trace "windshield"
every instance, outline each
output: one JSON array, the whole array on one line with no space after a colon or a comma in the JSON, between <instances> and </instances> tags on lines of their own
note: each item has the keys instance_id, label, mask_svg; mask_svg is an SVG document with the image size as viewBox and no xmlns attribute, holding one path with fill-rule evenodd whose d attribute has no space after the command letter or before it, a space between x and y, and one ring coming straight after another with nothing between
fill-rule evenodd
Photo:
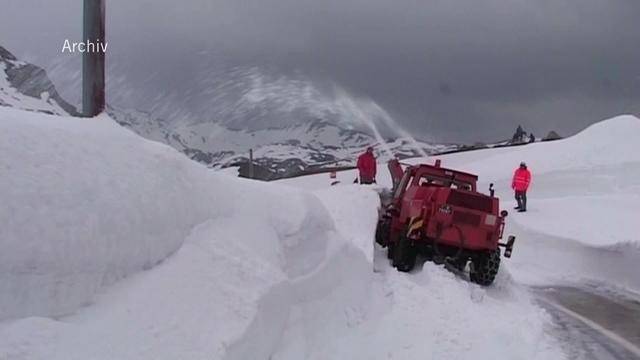
<instances>
[{"instance_id":1,"label":"windshield","mask_svg":"<svg viewBox=\"0 0 640 360\"><path fill-rule=\"evenodd\" d=\"M472 184L465 182L457 180L453 180L449 178L441 177L425 174L419 178L417 184L421 186L437 186L448 187L461 190L472 191Z\"/></svg>"},{"instance_id":2,"label":"windshield","mask_svg":"<svg viewBox=\"0 0 640 360\"><path fill-rule=\"evenodd\" d=\"M405 189L410 181L412 177L411 172L407 171L402 178L394 194L394 198L396 198L400 197L402 193Z\"/></svg>"}]
</instances>

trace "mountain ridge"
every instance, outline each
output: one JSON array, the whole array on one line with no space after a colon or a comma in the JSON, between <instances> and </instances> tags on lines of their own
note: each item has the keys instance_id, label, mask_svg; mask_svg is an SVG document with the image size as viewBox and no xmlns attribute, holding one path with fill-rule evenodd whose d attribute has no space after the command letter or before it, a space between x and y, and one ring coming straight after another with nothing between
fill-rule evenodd
<instances>
[{"instance_id":1,"label":"mountain ridge","mask_svg":"<svg viewBox=\"0 0 640 360\"><path fill-rule=\"evenodd\" d=\"M229 124L213 121L181 121L177 119L164 119L147 112L131 109L121 109L107 104L106 112L114 121L145 138L170 145L194 160L216 169L232 166L246 166L249 162L249 151L253 152L255 166L262 168L260 179L269 180L298 175L311 169L353 166L358 155L371 145L382 160L394 157L403 158L454 150L460 146L452 144L437 144L400 138L379 141L372 135L364 131L348 128L330 120L321 118L307 118L299 123L251 130L246 128L233 128ZM80 116L80 112L61 97L44 69L20 60L6 49L0 46L0 106L8 106L24 110L41 112L53 115Z\"/></svg>"},{"instance_id":2,"label":"mountain ridge","mask_svg":"<svg viewBox=\"0 0 640 360\"><path fill-rule=\"evenodd\" d=\"M55 115L64 115L79 116L80 114L75 107L64 100L60 95L44 69L32 64L17 59L13 54L0 45L0 105L9 106L30 111L37 111Z\"/></svg>"}]
</instances>

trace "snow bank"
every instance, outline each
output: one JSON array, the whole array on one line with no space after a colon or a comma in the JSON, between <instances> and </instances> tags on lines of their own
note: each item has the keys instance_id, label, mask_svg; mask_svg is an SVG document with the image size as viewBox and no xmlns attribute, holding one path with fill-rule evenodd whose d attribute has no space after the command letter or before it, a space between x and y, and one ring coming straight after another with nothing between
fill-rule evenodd
<instances>
[{"instance_id":1,"label":"snow bank","mask_svg":"<svg viewBox=\"0 0 640 360\"><path fill-rule=\"evenodd\" d=\"M0 188L3 205L0 209L0 295L0 319L32 315L51 316L68 313L91 301L100 288L126 276L152 267L180 248L184 240L195 226L208 220L228 216L240 211L238 218L246 217L241 204L269 221L262 228L248 217L237 224L243 234L227 234L232 237L250 238L266 232L290 241L301 226L326 230L333 226L329 218L307 213L304 197L271 192L250 183L215 175L167 146L144 140L104 117L93 119L78 119L49 116L2 108L0 126L0 163L3 169ZM299 274L317 265L323 256L321 251L308 251L319 259L283 254L287 273ZM301 246L309 246L311 250L321 249L323 243L305 239ZM267 255L271 244L267 242L259 247ZM295 244L283 244L284 251Z\"/></svg>"},{"instance_id":2,"label":"snow bank","mask_svg":"<svg viewBox=\"0 0 640 360\"><path fill-rule=\"evenodd\" d=\"M529 217L519 217L517 221L523 228L535 230L547 235L577 240L587 245L603 247L635 243L640 244L640 237L631 228L640 215L640 193L631 193L629 194L617 194L588 196L574 196L570 197L538 200Z\"/></svg>"},{"instance_id":3,"label":"snow bank","mask_svg":"<svg viewBox=\"0 0 640 360\"><path fill-rule=\"evenodd\" d=\"M259 186L262 191L258 195L251 184L244 184L247 195L236 200L224 215L197 226L176 253L152 270L133 275L109 288L90 306L60 320L28 318L0 325L0 357L27 359L205 359L234 358L235 354L251 354L240 358L267 358L279 343L292 304L300 298L321 296L334 287L336 272L324 275L327 269L332 270L337 253L350 256L348 252L339 252L338 237L333 231L330 219L317 199L306 194ZM357 268L358 261L342 260ZM282 212L280 206L289 209L291 213ZM227 191L234 192L238 190L232 186Z\"/></svg>"},{"instance_id":4,"label":"snow bank","mask_svg":"<svg viewBox=\"0 0 640 360\"><path fill-rule=\"evenodd\" d=\"M640 119L630 115L623 115L594 124L574 136L561 140L550 142L541 142L521 146L489 149L451 154L442 157L444 166L460 167L469 171L477 173L486 178L510 178L513 171L521 161L526 161L528 166L538 175L553 171L566 170L586 169L614 164L621 164L640 161L640 153L638 152L637 137L640 132Z\"/></svg>"},{"instance_id":5,"label":"snow bank","mask_svg":"<svg viewBox=\"0 0 640 360\"><path fill-rule=\"evenodd\" d=\"M208 205L223 200L215 194L203 191L206 179L196 180L195 169L180 156L165 146L139 139L105 117L88 120L49 116L2 108L0 126L0 163L3 167L0 188L3 205L0 209L0 297L0 319L30 315L58 315L68 312L89 301L99 288L127 275L153 266L178 248L193 226L222 209Z\"/></svg>"},{"instance_id":6,"label":"snow bank","mask_svg":"<svg viewBox=\"0 0 640 360\"><path fill-rule=\"evenodd\" d=\"M380 204L380 199L378 194L373 187L356 185L349 185L347 186L341 186L319 191L315 193L320 199L329 211L335 222L338 231L349 243L360 251L370 263L373 263L374 258L374 238Z\"/></svg>"},{"instance_id":7,"label":"snow bank","mask_svg":"<svg viewBox=\"0 0 640 360\"><path fill-rule=\"evenodd\" d=\"M640 132L640 119L628 115L614 118L595 124L573 137L564 140L547 143L538 143L520 147L481 151L474 154L457 154L444 158L445 165L458 166L481 175L481 190L493 181L506 209L511 207L513 197L510 187L512 171L520 161L526 161L533 175L533 181L529 193L529 212L525 214L513 214L510 221L529 229L549 235L572 239L590 246L609 247L627 243L640 244L640 238L631 225L640 211L640 147L637 142Z\"/></svg>"}]
</instances>

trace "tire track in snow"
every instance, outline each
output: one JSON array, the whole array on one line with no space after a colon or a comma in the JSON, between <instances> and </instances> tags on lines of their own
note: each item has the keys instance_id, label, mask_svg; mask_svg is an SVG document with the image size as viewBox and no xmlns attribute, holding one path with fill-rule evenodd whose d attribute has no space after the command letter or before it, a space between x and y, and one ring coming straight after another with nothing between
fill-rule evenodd
<instances>
[{"instance_id":1,"label":"tire track in snow","mask_svg":"<svg viewBox=\"0 0 640 360\"><path fill-rule=\"evenodd\" d=\"M383 312L379 305L371 301L371 295L374 278L371 269L371 265L359 250L346 244L332 255L311 274L282 282L273 287L260 300L257 313L247 331L235 342L228 347L224 360L288 358L301 358L299 352L308 354L313 351L314 343L312 334L322 331L323 326L332 322L339 327L359 319L349 319L350 314L338 310L358 309L359 317L365 318L371 313L379 313ZM292 336L292 329L301 324L305 337L298 339ZM294 344L293 352L299 354L292 357L287 347L299 340L300 344ZM316 321L301 321L308 318Z\"/></svg>"}]
</instances>

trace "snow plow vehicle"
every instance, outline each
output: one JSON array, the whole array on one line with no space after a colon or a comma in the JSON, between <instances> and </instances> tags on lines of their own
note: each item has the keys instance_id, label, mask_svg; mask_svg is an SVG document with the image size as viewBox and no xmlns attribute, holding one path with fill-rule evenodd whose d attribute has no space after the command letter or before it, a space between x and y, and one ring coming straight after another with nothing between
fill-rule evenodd
<instances>
[{"instance_id":1,"label":"snow plow vehicle","mask_svg":"<svg viewBox=\"0 0 640 360\"><path fill-rule=\"evenodd\" d=\"M434 262L456 271L463 272L469 263L469 276L471 281L484 286L492 284L499 270L501 255L500 247L504 248L504 257L510 258L516 237L510 236L505 243L500 242L503 235L507 210L499 211L499 199L492 195L486 195L477 191L477 176L469 173L441 167L441 162L437 159L435 165L420 164L407 166L404 172L397 162L390 165L394 186L391 194L384 199L375 234L376 242L385 247L394 267L403 272L411 271L415 266L417 254L422 254Z\"/></svg>"}]
</instances>

